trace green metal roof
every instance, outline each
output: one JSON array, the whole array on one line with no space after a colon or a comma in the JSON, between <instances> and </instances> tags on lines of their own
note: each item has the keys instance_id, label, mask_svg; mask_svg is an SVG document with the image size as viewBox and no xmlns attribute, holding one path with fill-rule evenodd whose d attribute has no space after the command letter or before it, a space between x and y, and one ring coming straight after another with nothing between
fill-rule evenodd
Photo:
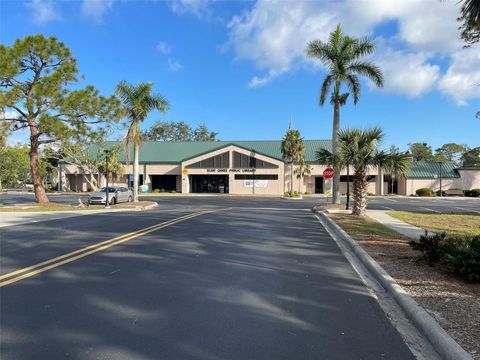
<instances>
[{"instance_id":1,"label":"green metal roof","mask_svg":"<svg viewBox=\"0 0 480 360\"><path fill-rule=\"evenodd\" d=\"M185 160L207 153L232 145L256 152L258 154L267 156L278 160L282 160L281 145L281 141L273 140L269 141L226 141L204 142L176 142L154 141L147 141L143 142L140 149L139 160L140 163L179 163ZM331 140L305 140L305 158L307 162L316 162L316 151L320 148L325 148L331 151ZM125 161L123 148L119 155L121 161ZM118 142L108 142L107 147L111 146ZM132 154L129 159L134 159ZM96 151L96 149L91 150Z\"/></svg>"},{"instance_id":2,"label":"green metal roof","mask_svg":"<svg viewBox=\"0 0 480 360\"><path fill-rule=\"evenodd\" d=\"M455 162L434 162L418 161L411 164L407 172L406 177L408 179L432 179L436 177L440 178L440 171L442 178L459 178L460 176L455 166Z\"/></svg>"}]
</instances>

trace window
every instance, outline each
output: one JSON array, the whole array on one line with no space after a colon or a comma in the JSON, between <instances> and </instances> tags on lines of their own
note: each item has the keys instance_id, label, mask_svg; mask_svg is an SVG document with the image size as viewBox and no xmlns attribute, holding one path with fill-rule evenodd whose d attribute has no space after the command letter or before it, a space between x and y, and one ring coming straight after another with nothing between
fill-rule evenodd
<instances>
[{"instance_id":1,"label":"window","mask_svg":"<svg viewBox=\"0 0 480 360\"><path fill-rule=\"evenodd\" d=\"M251 156L240 153L233 151L233 168L254 168L275 169L279 167L273 164L266 161L261 160Z\"/></svg>"},{"instance_id":2,"label":"window","mask_svg":"<svg viewBox=\"0 0 480 360\"><path fill-rule=\"evenodd\" d=\"M186 168L220 168L229 168L229 152L224 152L224 153L208 158L192 164L186 166Z\"/></svg>"},{"instance_id":3,"label":"window","mask_svg":"<svg viewBox=\"0 0 480 360\"><path fill-rule=\"evenodd\" d=\"M341 175L340 178L340 182L347 182L347 176ZM373 175L368 175L367 177L367 181L369 182L375 179L375 176ZM353 175L349 175L349 182L353 182L354 180L354 179Z\"/></svg>"},{"instance_id":4,"label":"window","mask_svg":"<svg viewBox=\"0 0 480 360\"><path fill-rule=\"evenodd\" d=\"M235 176L235 180L278 180L278 175L265 175L261 174L257 175L247 174L236 174Z\"/></svg>"}]
</instances>

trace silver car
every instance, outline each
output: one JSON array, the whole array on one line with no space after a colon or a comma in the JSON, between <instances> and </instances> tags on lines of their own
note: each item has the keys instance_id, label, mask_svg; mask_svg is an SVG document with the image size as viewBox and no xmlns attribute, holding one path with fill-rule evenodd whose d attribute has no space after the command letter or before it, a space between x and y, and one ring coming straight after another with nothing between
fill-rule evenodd
<instances>
[{"instance_id":1,"label":"silver car","mask_svg":"<svg viewBox=\"0 0 480 360\"><path fill-rule=\"evenodd\" d=\"M108 187L109 202L111 206L112 205L122 202L133 202L133 195L132 191L125 187ZM88 199L88 203L93 205L96 204L106 204L106 188L104 187L97 192L90 194Z\"/></svg>"}]
</instances>

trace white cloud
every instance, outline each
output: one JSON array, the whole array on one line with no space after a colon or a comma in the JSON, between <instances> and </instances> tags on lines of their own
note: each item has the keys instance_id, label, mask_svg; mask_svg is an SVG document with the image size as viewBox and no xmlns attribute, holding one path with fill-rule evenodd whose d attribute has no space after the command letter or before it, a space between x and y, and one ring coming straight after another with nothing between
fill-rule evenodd
<instances>
[{"instance_id":1,"label":"white cloud","mask_svg":"<svg viewBox=\"0 0 480 360\"><path fill-rule=\"evenodd\" d=\"M262 87L269 83L272 79L273 78L269 76L261 77L254 76L249 82L247 86L250 88L253 88Z\"/></svg>"},{"instance_id":2,"label":"white cloud","mask_svg":"<svg viewBox=\"0 0 480 360\"><path fill-rule=\"evenodd\" d=\"M417 97L433 89L439 78L440 66L428 63L429 54L421 52L410 52L385 48L386 49L379 48L379 51L374 58L374 62L382 69L385 79L384 88L387 92L404 94L410 97Z\"/></svg>"},{"instance_id":3,"label":"white cloud","mask_svg":"<svg viewBox=\"0 0 480 360\"><path fill-rule=\"evenodd\" d=\"M173 0L169 2L170 9L175 13L181 15L186 14L190 14L194 15L199 18L202 18L210 15L210 7L214 0Z\"/></svg>"},{"instance_id":4,"label":"white cloud","mask_svg":"<svg viewBox=\"0 0 480 360\"><path fill-rule=\"evenodd\" d=\"M451 63L446 73L439 82L439 90L453 98L456 103L460 105L466 105L467 99L480 98L480 48L479 46L459 50L453 54Z\"/></svg>"},{"instance_id":5,"label":"white cloud","mask_svg":"<svg viewBox=\"0 0 480 360\"><path fill-rule=\"evenodd\" d=\"M389 26L395 31L392 36L381 43L375 54L374 59L383 69L386 79L385 90L415 97L437 88L442 69L433 61L438 57L450 56L461 49L462 45L459 39L456 19L459 8L455 1L442 2L417 0L405 1L392 0L366 1L348 0L331 2L258 0L249 10L232 18L229 24L229 39L227 46L234 51L237 60L248 60L253 62L257 68L267 74L262 76L257 74L248 83L248 87L258 87L266 85L276 77L299 68L311 67L314 62L305 56L305 48L308 41L318 38L324 41L339 22L346 33L357 37L372 36L376 27L384 24L389 20ZM462 96L468 93L462 92Z\"/></svg>"},{"instance_id":6,"label":"white cloud","mask_svg":"<svg viewBox=\"0 0 480 360\"><path fill-rule=\"evenodd\" d=\"M159 52L163 54L170 54L172 49L172 48L168 43L161 41L157 44L157 46L156 47Z\"/></svg>"},{"instance_id":7,"label":"white cloud","mask_svg":"<svg viewBox=\"0 0 480 360\"><path fill-rule=\"evenodd\" d=\"M51 0L32 0L24 4L26 7L30 9L33 22L39 25L42 25L52 21L62 20L62 17L54 5L54 2Z\"/></svg>"},{"instance_id":8,"label":"white cloud","mask_svg":"<svg viewBox=\"0 0 480 360\"><path fill-rule=\"evenodd\" d=\"M459 7L456 1L436 1L414 0L404 1L393 0L365 1L347 0L344 4L346 5L339 17L348 29L368 33L375 26L385 21L392 20L397 22L398 30L397 37L409 45L423 51L432 51L436 52L451 51L460 48L461 44L458 38L458 24L456 20L459 12Z\"/></svg>"},{"instance_id":9,"label":"white cloud","mask_svg":"<svg viewBox=\"0 0 480 360\"><path fill-rule=\"evenodd\" d=\"M107 11L111 9L113 5L117 0L83 0L81 8L82 15L86 17L91 18L96 22L101 22Z\"/></svg>"},{"instance_id":10,"label":"white cloud","mask_svg":"<svg viewBox=\"0 0 480 360\"><path fill-rule=\"evenodd\" d=\"M170 58L169 58L167 63L169 71L173 72L177 72L183 70L184 66L182 64L175 60L173 60Z\"/></svg>"}]
</instances>

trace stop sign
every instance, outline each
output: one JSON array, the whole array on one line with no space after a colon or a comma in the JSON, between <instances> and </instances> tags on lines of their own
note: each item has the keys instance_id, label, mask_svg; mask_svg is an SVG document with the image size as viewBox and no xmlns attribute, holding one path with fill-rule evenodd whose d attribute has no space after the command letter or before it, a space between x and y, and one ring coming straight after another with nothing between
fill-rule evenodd
<instances>
[{"instance_id":1,"label":"stop sign","mask_svg":"<svg viewBox=\"0 0 480 360\"><path fill-rule=\"evenodd\" d=\"M324 178L329 179L334 177L334 169L330 168L328 168L324 170L323 173Z\"/></svg>"}]
</instances>

